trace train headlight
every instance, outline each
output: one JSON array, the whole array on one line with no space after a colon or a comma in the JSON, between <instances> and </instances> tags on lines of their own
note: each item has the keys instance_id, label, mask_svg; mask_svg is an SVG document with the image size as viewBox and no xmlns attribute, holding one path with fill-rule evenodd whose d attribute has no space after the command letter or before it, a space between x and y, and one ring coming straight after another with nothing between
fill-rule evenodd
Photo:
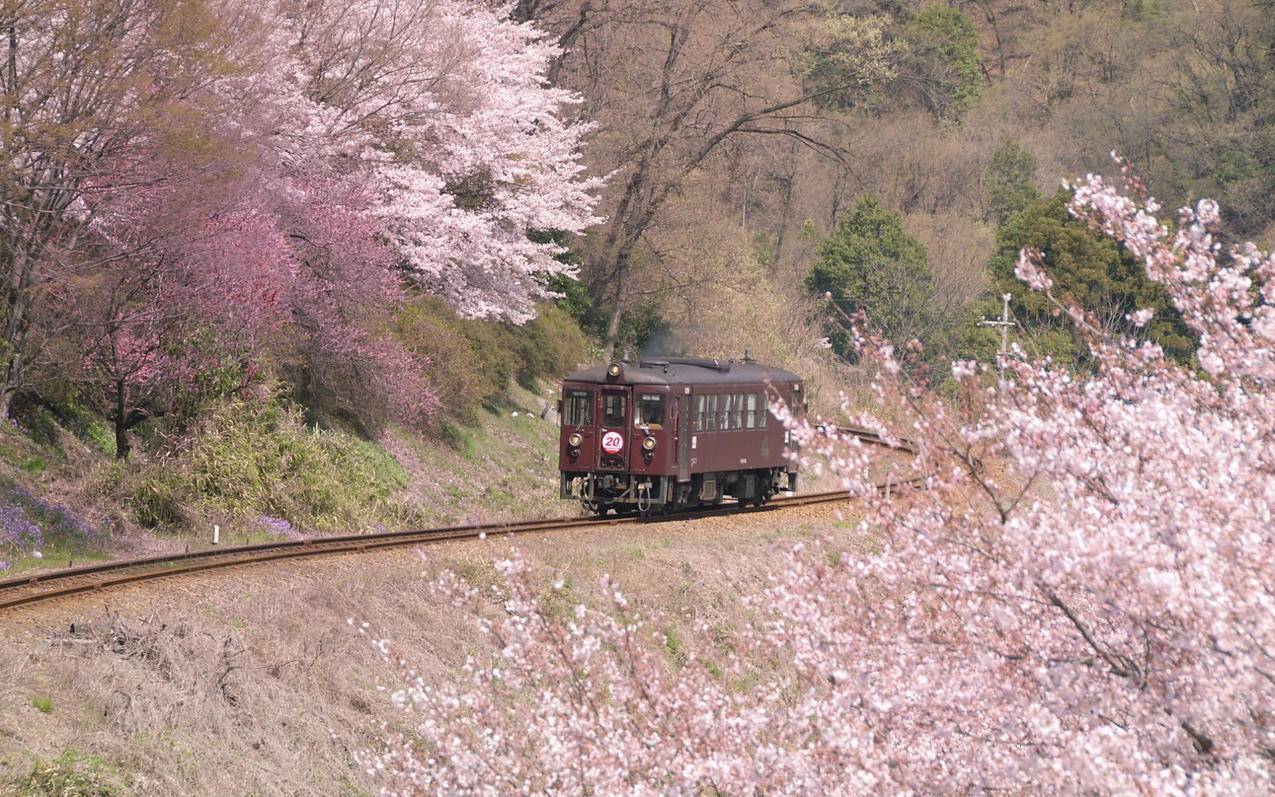
<instances>
[{"instance_id":1,"label":"train headlight","mask_svg":"<svg viewBox=\"0 0 1275 797\"><path fill-rule=\"evenodd\" d=\"M656 446L656 439L653 437L645 437L642 443L642 446L645 451L650 452L654 450Z\"/></svg>"},{"instance_id":2,"label":"train headlight","mask_svg":"<svg viewBox=\"0 0 1275 797\"><path fill-rule=\"evenodd\" d=\"M618 378L621 374L621 367L619 363L613 363L608 367L607 374L612 378Z\"/></svg>"},{"instance_id":3,"label":"train headlight","mask_svg":"<svg viewBox=\"0 0 1275 797\"><path fill-rule=\"evenodd\" d=\"M578 433L572 433L568 438L568 443L571 448L579 448L582 443L582 436Z\"/></svg>"}]
</instances>

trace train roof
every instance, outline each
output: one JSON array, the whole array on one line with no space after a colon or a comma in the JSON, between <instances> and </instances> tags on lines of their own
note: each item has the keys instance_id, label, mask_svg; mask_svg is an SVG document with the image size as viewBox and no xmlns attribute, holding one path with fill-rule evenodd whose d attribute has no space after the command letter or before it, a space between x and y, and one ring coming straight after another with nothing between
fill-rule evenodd
<instances>
[{"instance_id":1,"label":"train roof","mask_svg":"<svg viewBox=\"0 0 1275 797\"><path fill-rule=\"evenodd\" d=\"M619 361L623 371L619 379L609 380L607 376L607 365L600 365L576 371L566 376L564 381L586 383L609 383L636 385L696 385L711 384L784 383L801 382L800 376L786 370L767 366L751 361L739 361L669 356L644 358L632 361L624 360Z\"/></svg>"}]
</instances>

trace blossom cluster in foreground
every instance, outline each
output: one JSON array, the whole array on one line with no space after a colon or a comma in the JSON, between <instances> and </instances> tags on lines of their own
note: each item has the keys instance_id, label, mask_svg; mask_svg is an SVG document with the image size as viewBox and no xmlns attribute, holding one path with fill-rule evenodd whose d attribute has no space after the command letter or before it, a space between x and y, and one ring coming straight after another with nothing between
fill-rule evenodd
<instances>
[{"instance_id":1,"label":"blossom cluster in foreground","mask_svg":"<svg viewBox=\"0 0 1275 797\"><path fill-rule=\"evenodd\" d=\"M1132 199L1093 175L1076 187L1072 209L1142 259L1199 337L1198 368L1175 365L1152 343L1107 338L1082 309L1055 300L1090 343L1094 369L1084 374L1014 351L998 371L964 362L953 370L960 394L940 400L910 380L890 349L863 338L864 359L879 366L874 388L891 421L865 416L852 421L916 443L926 485L882 496L869 472L878 450L788 417L806 458L824 460L865 508L858 534L797 544L778 558L767 588L748 599L756 620L732 641L734 656L711 664L694 655L676 670L660 655L656 623L644 624L616 585L606 584L613 605L558 617L546 609L540 583L517 558L503 564L500 603L445 575L439 586L475 616L494 646L453 683L426 682L402 663L405 684L395 701L411 711L416 732L363 759L391 794L970 794L1270 794L1275 792L1275 407L1269 387L1275 376L1275 259L1248 244L1224 252L1216 240L1217 207L1204 201L1169 227L1156 220L1153 200ZM1029 251L1018 265L1021 278L1049 295L1050 280Z\"/></svg>"}]
</instances>

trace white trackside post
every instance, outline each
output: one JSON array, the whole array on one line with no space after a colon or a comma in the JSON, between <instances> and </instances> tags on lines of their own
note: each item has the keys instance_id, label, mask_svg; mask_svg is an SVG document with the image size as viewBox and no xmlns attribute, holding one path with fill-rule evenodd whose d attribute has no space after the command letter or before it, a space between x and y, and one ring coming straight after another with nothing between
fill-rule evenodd
<instances>
[{"instance_id":1,"label":"white trackside post","mask_svg":"<svg viewBox=\"0 0 1275 797\"><path fill-rule=\"evenodd\" d=\"M213 530L212 545L219 545L219 536L220 528L218 524L214 524Z\"/></svg>"}]
</instances>

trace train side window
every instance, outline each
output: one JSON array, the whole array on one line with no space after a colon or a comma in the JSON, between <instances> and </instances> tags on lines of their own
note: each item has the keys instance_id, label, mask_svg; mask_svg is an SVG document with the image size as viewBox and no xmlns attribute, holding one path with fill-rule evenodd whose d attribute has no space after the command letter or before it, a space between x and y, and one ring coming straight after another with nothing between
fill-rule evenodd
<instances>
[{"instance_id":1,"label":"train side window","mask_svg":"<svg viewBox=\"0 0 1275 797\"><path fill-rule=\"evenodd\" d=\"M665 417L664 400L662 394L641 394L638 399L635 423L640 426L645 426L651 429L662 429Z\"/></svg>"},{"instance_id":2,"label":"train side window","mask_svg":"<svg viewBox=\"0 0 1275 797\"><path fill-rule=\"evenodd\" d=\"M758 398L759 408L758 406L757 427L763 429L767 427L769 412L768 401L766 395L762 394Z\"/></svg>"},{"instance_id":3,"label":"train side window","mask_svg":"<svg viewBox=\"0 0 1275 797\"><path fill-rule=\"evenodd\" d=\"M622 393L604 392L603 425L610 428L624 427L626 422L626 396Z\"/></svg>"},{"instance_id":4,"label":"train side window","mask_svg":"<svg viewBox=\"0 0 1275 797\"><path fill-rule=\"evenodd\" d=\"M693 428L695 432L702 432L705 428L705 396L699 395L695 397L694 407Z\"/></svg>"},{"instance_id":5,"label":"train side window","mask_svg":"<svg viewBox=\"0 0 1275 797\"><path fill-rule=\"evenodd\" d=\"M756 414L757 398L756 394L750 394L746 396L746 406L744 420L745 424L745 428L750 429L756 428Z\"/></svg>"},{"instance_id":6,"label":"train side window","mask_svg":"<svg viewBox=\"0 0 1275 797\"><path fill-rule=\"evenodd\" d=\"M734 405L734 417L733 426L737 429L744 429L745 413L745 404L746 398L745 394L736 394Z\"/></svg>"},{"instance_id":7,"label":"train side window","mask_svg":"<svg viewBox=\"0 0 1275 797\"><path fill-rule=\"evenodd\" d=\"M564 418L564 424L568 426L587 426L592 424L592 397L590 392L581 390L569 390L566 394Z\"/></svg>"},{"instance_id":8,"label":"train side window","mask_svg":"<svg viewBox=\"0 0 1275 797\"><path fill-rule=\"evenodd\" d=\"M719 429L723 431L729 431L731 428L731 412L732 394L725 394L720 397L719 414Z\"/></svg>"},{"instance_id":9,"label":"train side window","mask_svg":"<svg viewBox=\"0 0 1275 797\"><path fill-rule=\"evenodd\" d=\"M706 431L716 431L718 427L717 423L717 419L719 396L715 395L711 395L707 397L707 406Z\"/></svg>"}]
</instances>

